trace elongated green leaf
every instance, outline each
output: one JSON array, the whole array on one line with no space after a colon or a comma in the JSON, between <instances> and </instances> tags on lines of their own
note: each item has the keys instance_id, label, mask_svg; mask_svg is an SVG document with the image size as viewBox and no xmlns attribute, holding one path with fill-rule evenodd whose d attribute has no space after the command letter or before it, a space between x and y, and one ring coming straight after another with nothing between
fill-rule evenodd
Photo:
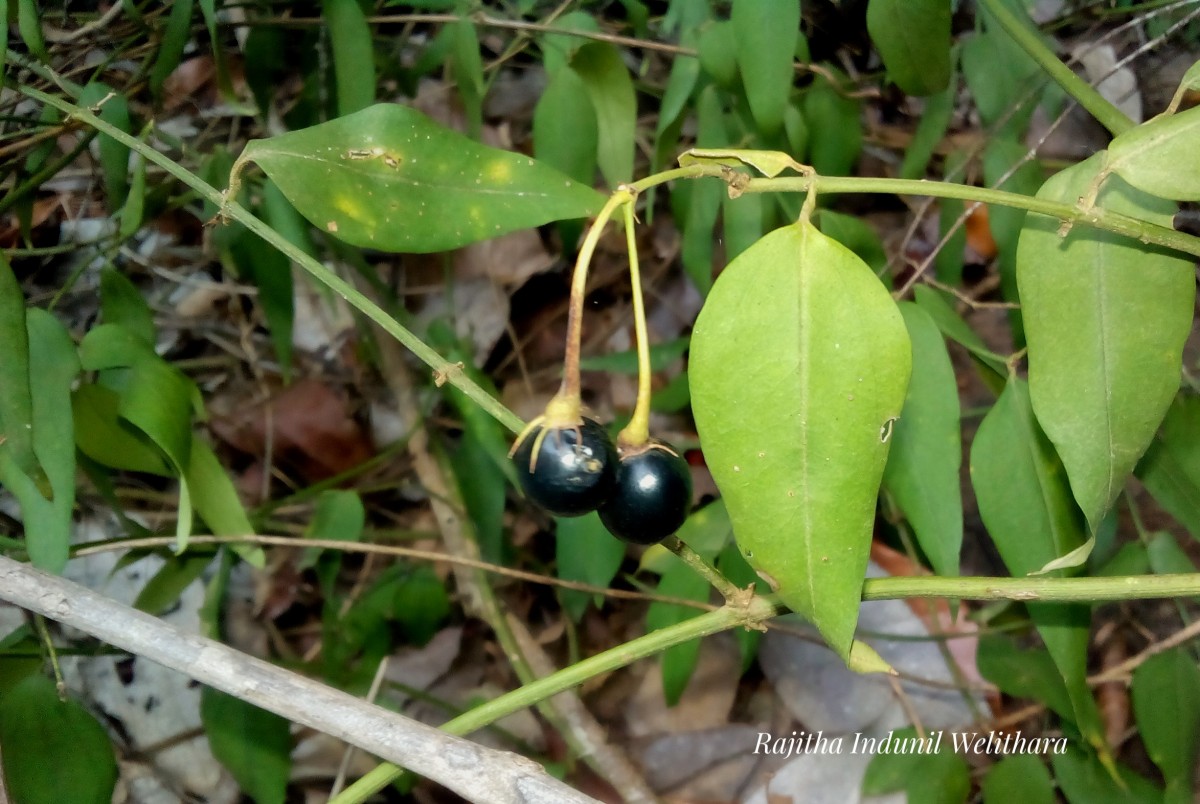
<instances>
[{"instance_id":1,"label":"elongated green leaf","mask_svg":"<svg viewBox=\"0 0 1200 804\"><path fill-rule=\"evenodd\" d=\"M15 495L20 503L26 538L26 547L33 565L52 572L60 572L67 562L72 514L75 496L75 447L70 392L79 368L75 347L66 329L48 312L34 308L26 312L29 366L30 420L32 447L44 476L37 472L32 478L20 469L7 449L0 447L0 482Z\"/></svg>"},{"instance_id":2,"label":"elongated green leaf","mask_svg":"<svg viewBox=\"0 0 1200 804\"><path fill-rule=\"evenodd\" d=\"M189 452L189 463L184 477L192 493L196 512L215 535L228 536L239 536L252 535L255 531L228 475L220 464L211 447L197 436L193 436ZM261 569L265 564L265 554L260 546L242 544L231 547L246 562Z\"/></svg>"},{"instance_id":3,"label":"elongated green leaf","mask_svg":"<svg viewBox=\"0 0 1200 804\"><path fill-rule=\"evenodd\" d=\"M213 561L215 554L211 551L198 553L191 551L185 554L167 557L165 564L161 567L139 592L134 604L136 608L158 616L178 602L180 596L187 587L196 580Z\"/></svg>"},{"instance_id":4,"label":"elongated green leaf","mask_svg":"<svg viewBox=\"0 0 1200 804\"><path fill-rule=\"evenodd\" d=\"M944 733L932 733L920 738L914 727L892 732L887 739L889 745L904 746L921 746L923 750L890 749L882 748L876 752L865 772L862 785L863 793L871 796L904 790L909 802L927 802L931 804L961 804L966 801L971 788L969 768L963 758L955 753L949 743L941 739Z\"/></svg>"},{"instance_id":5,"label":"elongated green leaf","mask_svg":"<svg viewBox=\"0 0 1200 804\"><path fill-rule=\"evenodd\" d=\"M5 690L0 700L0 742L3 746L3 772L8 794L19 804L108 804L112 801L117 777L117 766L112 745L103 726L75 700L59 700L55 683L38 673L26 678L13 688Z\"/></svg>"},{"instance_id":6,"label":"elongated green leaf","mask_svg":"<svg viewBox=\"0 0 1200 804\"><path fill-rule=\"evenodd\" d=\"M888 263L887 253L879 236L873 228L860 218L826 209L819 209L814 216L821 231L846 247L860 257L885 284L890 281L890 277L882 275Z\"/></svg>"},{"instance_id":7,"label":"elongated green leaf","mask_svg":"<svg viewBox=\"0 0 1200 804\"><path fill-rule=\"evenodd\" d=\"M1010 804L1017 801L1023 804L1052 804L1056 801L1053 783L1045 766L1039 758L1031 754L1013 754L1005 757L990 768L981 785L984 804Z\"/></svg>"},{"instance_id":8,"label":"elongated green leaf","mask_svg":"<svg viewBox=\"0 0 1200 804\"><path fill-rule=\"evenodd\" d=\"M556 518L557 570L558 577L568 580L579 581L596 586L607 587L619 569L625 555L625 545L610 534L595 514L589 514L584 517ZM562 590L561 595L564 608L576 622L581 618L591 597L585 593L573 590Z\"/></svg>"},{"instance_id":9,"label":"elongated green leaf","mask_svg":"<svg viewBox=\"0 0 1200 804\"><path fill-rule=\"evenodd\" d=\"M800 0L734 0L730 20L736 44L736 57L748 103L760 132L767 136L773 135L781 128L790 90L794 80L793 60L799 34L800 14Z\"/></svg>"},{"instance_id":10,"label":"elongated green leaf","mask_svg":"<svg viewBox=\"0 0 1200 804\"><path fill-rule=\"evenodd\" d=\"M1043 174L1037 162L1025 159L1028 149L1023 140L1013 137L994 137L984 151L984 176L988 186L1024 195L1035 195L1042 184ZM1026 211L994 204L988 208L988 224L998 251L997 263L1000 275L1000 288L1004 300L1014 303L1021 302L1018 290L1018 265L1019 243L1026 218ZM1008 315L1013 332L1013 341L1018 347L1025 342L1023 318L1021 309L1011 309Z\"/></svg>"},{"instance_id":11,"label":"elongated green leaf","mask_svg":"<svg viewBox=\"0 0 1200 804\"><path fill-rule=\"evenodd\" d=\"M104 134L99 134L98 144L109 211L115 212L124 205L128 191L129 148ZM108 85L98 82L91 82L85 86L78 99L80 106L91 107L102 103L97 116L126 133L132 133L132 123L127 99Z\"/></svg>"},{"instance_id":12,"label":"elongated green leaf","mask_svg":"<svg viewBox=\"0 0 1200 804\"><path fill-rule=\"evenodd\" d=\"M230 772L243 790L259 804L283 804L291 765L291 739L288 720L225 693L205 687L201 699L201 717L213 754Z\"/></svg>"},{"instance_id":13,"label":"elongated green leaf","mask_svg":"<svg viewBox=\"0 0 1200 804\"><path fill-rule=\"evenodd\" d=\"M554 75L570 62L577 50L589 40L577 35L547 32L541 38L544 67L548 75ZM552 24L554 28L560 28L564 30L593 33L600 33L600 26L594 16L584 11L573 11L556 18Z\"/></svg>"},{"instance_id":14,"label":"elongated green leaf","mask_svg":"<svg viewBox=\"0 0 1200 804\"><path fill-rule=\"evenodd\" d=\"M487 147L442 127L409 107L383 103L334 121L247 144L240 160L258 163L300 213L317 226L356 246L415 253L441 251L552 221L585 217L597 211L605 200L601 194L526 156Z\"/></svg>"},{"instance_id":15,"label":"elongated green leaf","mask_svg":"<svg viewBox=\"0 0 1200 804\"><path fill-rule=\"evenodd\" d=\"M149 74L150 87L156 98L161 98L165 81L181 62L186 44L190 36L190 28L194 7L194 0L176 0L171 5L170 13L167 19L158 56Z\"/></svg>"},{"instance_id":16,"label":"elongated green leaf","mask_svg":"<svg viewBox=\"0 0 1200 804\"><path fill-rule=\"evenodd\" d=\"M482 127L482 117L483 99L486 89L478 33L473 23L466 17L453 24L454 45L452 53L453 76L466 113L468 124L468 130L472 137L479 139Z\"/></svg>"},{"instance_id":17,"label":"elongated green leaf","mask_svg":"<svg viewBox=\"0 0 1200 804\"><path fill-rule=\"evenodd\" d=\"M1071 743L1064 754L1053 754L1052 761L1055 778L1063 795L1070 804L1158 804L1163 801L1162 791L1144 777L1134 772L1124 765L1116 764L1117 780L1096 756Z\"/></svg>"},{"instance_id":18,"label":"elongated green leaf","mask_svg":"<svg viewBox=\"0 0 1200 804\"><path fill-rule=\"evenodd\" d=\"M533 130L535 157L577 181L590 185L595 177L598 144L596 114L583 81L574 70L564 66L553 74L534 111Z\"/></svg>"},{"instance_id":19,"label":"elongated green leaf","mask_svg":"<svg viewBox=\"0 0 1200 804\"><path fill-rule=\"evenodd\" d=\"M1070 721L1075 719L1073 708L1062 677L1050 654L1042 648L1022 649L1010 638L997 634L989 634L979 639L976 657L980 674L995 685L1004 694L1018 698L1027 698L1041 703L1062 717Z\"/></svg>"},{"instance_id":20,"label":"elongated green leaf","mask_svg":"<svg viewBox=\"0 0 1200 804\"><path fill-rule=\"evenodd\" d=\"M672 193L672 203L678 205L687 200L683 210L676 206L676 219L683 220L681 256L685 271L700 292L705 295L712 285L713 263L713 231L726 189L724 183L718 180L703 179L675 188ZM726 136L722 105L718 90L710 85L701 92L697 102L698 131L697 142L700 146L720 145Z\"/></svg>"},{"instance_id":21,"label":"elongated green leaf","mask_svg":"<svg viewBox=\"0 0 1200 804\"><path fill-rule=\"evenodd\" d=\"M953 113L958 91L957 77L952 74L945 88L928 98L914 132L912 140L906 152L898 176L904 179L917 179L923 176L938 144L948 129Z\"/></svg>"},{"instance_id":22,"label":"elongated green leaf","mask_svg":"<svg viewBox=\"0 0 1200 804\"><path fill-rule=\"evenodd\" d=\"M699 60L702 70L722 87L729 88L735 84L738 76L737 50L738 46L732 24L728 22L715 22L701 29L698 40Z\"/></svg>"},{"instance_id":23,"label":"elongated green leaf","mask_svg":"<svg viewBox=\"0 0 1200 804\"><path fill-rule=\"evenodd\" d=\"M323 0L322 9L329 30L336 87L337 107L339 118L367 108L373 103L376 83L373 45L370 30L358 0Z\"/></svg>"},{"instance_id":24,"label":"elongated green leaf","mask_svg":"<svg viewBox=\"0 0 1200 804\"><path fill-rule=\"evenodd\" d=\"M1193 660L1179 648L1153 656L1134 671L1131 689L1134 711L1143 742L1151 758L1162 772L1167 784L1163 801L1172 804L1187 804L1193 800L1193 781L1200 744L1200 671Z\"/></svg>"},{"instance_id":25,"label":"elongated green leaf","mask_svg":"<svg viewBox=\"0 0 1200 804\"><path fill-rule=\"evenodd\" d=\"M1188 529L1194 538L1200 539L1200 396L1181 392L1172 403L1159 432L1137 467L1137 475L1159 504Z\"/></svg>"},{"instance_id":26,"label":"elongated green leaf","mask_svg":"<svg viewBox=\"0 0 1200 804\"><path fill-rule=\"evenodd\" d=\"M701 639L694 639L670 647L663 652L661 658L661 668L664 696L668 706L674 706L680 699L694 671L699 654ZM703 602L707 602L711 589L710 583L681 561L672 556L673 564L662 576L656 590L659 595ZM668 627L692 618L702 612L698 609L676 604L652 602L646 614L646 628L648 632Z\"/></svg>"},{"instance_id":27,"label":"elongated green leaf","mask_svg":"<svg viewBox=\"0 0 1200 804\"><path fill-rule=\"evenodd\" d=\"M1035 421L1025 382L1011 376L1005 390L979 426L970 454L971 476L981 516L1007 568L1014 576L1029 575L1084 543L1084 523L1072 500L1063 469L1052 446ZM1104 747L1103 729L1086 678L1090 612L1087 606L1032 604L1026 606L1066 685L1078 727L1098 751Z\"/></svg>"},{"instance_id":28,"label":"elongated green leaf","mask_svg":"<svg viewBox=\"0 0 1200 804\"><path fill-rule=\"evenodd\" d=\"M614 189L621 183L632 180L637 107L633 82L617 48L609 43L595 42L579 48L570 64L582 80L595 111L598 142L597 158L601 172L609 186Z\"/></svg>"},{"instance_id":29,"label":"elongated green leaf","mask_svg":"<svg viewBox=\"0 0 1200 804\"><path fill-rule=\"evenodd\" d=\"M989 349L977 333L958 315L939 291L924 285L917 285L914 289L914 300L933 320L943 334L964 348L984 366L1000 377L1006 376L1007 372L1005 358Z\"/></svg>"},{"instance_id":30,"label":"elongated green leaf","mask_svg":"<svg viewBox=\"0 0 1200 804\"><path fill-rule=\"evenodd\" d=\"M145 434L120 418L120 394L103 386L89 383L81 385L72 396L72 400L77 446L82 453L94 461L108 467L169 477L174 474L164 455Z\"/></svg>"},{"instance_id":31,"label":"elongated green leaf","mask_svg":"<svg viewBox=\"0 0 1200 804\"><path fill-rule=\"evenodd\" d=\"M884 62L889 78L910 95L924 96L933 94L947 88L951 73L951 5L945 0L870 0L867 10L867 25L870 36Z\"/></svg>"},{"instance_id":32,"label":"elongated green leaf","mask_svg":"<svg viewBox=\"0 0 1200 804\"><path fill-rule=\"evenodd\" d=\"M1018 256L1018 276L1028 343L1030 396L1041 426L1056 447L1070 478L1072 490L1092 529L1096 528L1152 439L1178 389L1183 347L1191 328L1195 290L1192 260L1149 250L1132 239L1085 227L1075 227L1064 239L1058 235L1058 221L1030 215L1022 233ZM1145 195L1114 177L1107 182L1097 201L1107 209L1169 226L1174 206ZM1085 194L1101 166L1102 154L1055 175L1038 194L1039 198L1070 202Z\"/></svg>"},{"instance_id":33,"label":"elongated green leaf","mask_svg":"<svg viewBox=\"0 0 1200 804\"><path fill-rule=\"evenodd\" d=\"M917 540L938 575L949 576L958 575L963 526L959 471L961 463L960 409L956 377L941 335L931 317L913 302L901 302L900 308L913 347L913 370L902 414L895 427L892 446L882 484L894 497L911 524Z\"/></svg>"},{"instance_id":34,"label":"elongated green leaf","mask_svg":"<svg viewBox=\"0 0 1200 804\"><path fill-rule=\"evenodd\" d=\"M1182 201L1200 201L1200 107L1194 107L1185 111L1156 117L1117 136L1110 144L1104 171L1114 173L1139 190L1155 196Z\"/></svg>"},{"instance_id":35,"label":"elongated green leaf","mask_svg":"<svg viewBox=\"0 0 1200 804\"><path fill-rule=\"evenodd\" d=\"M899 416L911 369L911 347L898 309L870 269L850 251L805 221L769 233L727 267L714 286L694 328L689 373L694 414L708 464L727 505L741 553L789 606L812 621L842 658L849 659L880 481L887 458L893 421Z\"/></svg>"},{"instance_id":36,"label":"elongated green leaf","mask_svg":"<svg viewBox=\"0 0 1200 804\"><path fill-rule=\"evenodd\" d=\"M5 357L0 362L0 432L4 437L0 450L7 453L19 471L32 478L40 478L38 485L48 490L48 482L38 462L33 443L33 405L30 381L30 361L25 302L23 292L4 254L0 251L0 342L5 343Z\"/></svg>"},{"instance_id":37,"label":"elongated green leaf","mask_svg":"<svg viewBox=\"0 0 1200 804\"><path fill-rule=\"evenodd\" d=\"M860 102L856 99L844 97L823 77L818 77L803 97L802 106L803 115L809 132L809 161L819 174L833 176L850 174L861 152L863 135ZM842 77L839 72L833 71L835 76Z\"/></svg>"},{"instance_id":38,"label":"elongated green leaf","mask_svg":"<svg viewBox=\"0 0 1200 804\"><path fill-rule=\"evenodd\" d=\"M152 313L142 294L126 276L111 268L105 268L100 275L101 309L104 322L110 324L118 324L148 344L153 346L156 336Z\"/></svg>"},{"instance_id":39,"label":"elongated green leaf","mask_svg":"<svg viewBox=\"0 0 1200 804\"><path fill-rule=\"evenodd\" d=\"M763 194L754 193L744 195L736 199L726 196L723 200L723 226L725 250L728 259L734 259L761 238L764 232L764 217L766 210Z\"/></svg>"},{"instance_id":40,"label":"elongated green leaf","mask_svg":"<svg viewBox=\"0 0 1200 804\"><path fill-rule=\"evenodd\" d=\"M15 0L18 32L29 51L42 62L49 63L50 59L42 33L40 16L36 0ZM10 11L14 3L8 2L5 8ZM6 26L8 21L7 11L6 12Z\"/></svg>"}]
</instances>

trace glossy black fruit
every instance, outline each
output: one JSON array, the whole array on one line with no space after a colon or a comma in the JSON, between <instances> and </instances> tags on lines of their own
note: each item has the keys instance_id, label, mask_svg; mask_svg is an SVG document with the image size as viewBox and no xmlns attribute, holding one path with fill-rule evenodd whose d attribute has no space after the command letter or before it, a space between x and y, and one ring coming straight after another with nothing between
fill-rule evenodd
<instances>
[{"instance_id":1,"label":"glossy black fruit","mask_svg":"<svg viewBox=\"0 0 1200 804\"><path fill-rule=\"evenodd\" d=\"M614 486L618 458L612 441L602 426L594 420L584 418L580 427L544 428L528 433L515 452L514 459L520 483L528 498L551 513L560 516L579 516L595 510L608 498ZM532 459L537 446L536 462Z\"/></svg>"},{"instance_id":2,"label":"glossy black fruit","mask_svg":"<svg viewBox=\"0 0 1200 804\"><path fill-rule=\"evenodd\" d=\"M653 544L676 532L686 519L692 503L692 486L690 470L685 460L663 442L652 441L645 446L621 455L617 469L615 490L598 510L602 522L613 535L625 541L638 544Z\"/></svg>"}]
</instances>

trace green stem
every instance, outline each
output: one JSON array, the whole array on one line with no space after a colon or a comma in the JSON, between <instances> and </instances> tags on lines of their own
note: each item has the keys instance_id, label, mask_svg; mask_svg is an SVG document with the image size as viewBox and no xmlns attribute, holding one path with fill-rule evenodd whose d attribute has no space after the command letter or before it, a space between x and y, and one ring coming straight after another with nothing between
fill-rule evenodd
<instances>
[{"instance_id":1,"label":"green stem","mask_svg":"<svg viewBox=\"0 0 1200 804\"><path fill-rule=\"evenodd\" d=\"M1003 0L979 0L986 10L1006 32L1041 68L1098 121L1115 136L1133 127L1135 123L1118 108L1101 95L1098 90L1081 78L1055 55L1029 26L1006 6Z\"/></svg>"},{"instance_id":2,"label":"green stem","mask_svg":"<svg viewBox=\"0 0 1200 804\"><path fill-rule=\"evenodd\" d=\"M456 387L511 431L518 432L525 426L519 417L426 344L415 334L403 326L345 280L294 245L234 200L225 198L221 192L166 156L101 119L86 109L28 86L20 86L20 91L29 97L54 107L111 137L160 167L222 210L223 214L239 222L299 265L315 279L337 293L406 347L448 382Z\"/></svg>"},{"instance_id":3,"label":"green stem","mask_svg":"<svg viewBox=\"0 0 1200 804\"><path fill-rule=\"evenodd\" d=\"M1030 601L1045 602L1099 602L1120 600L1189 597L1200 595L1200 574L1057 578L1053 577L960 577L923 576L874 578L865 580L862 597L863 601L918 597L937 597L950 599Z\"/></svg>"},{"instance_id":4,"label":"green stem","mask_svg":"<svg viewBox=\"0 0 1200 804\"><path fill-rule=\"evenodd\" d=\"M1080 223L1135 238L1146 244L1155 244L1200 257L1200 238L1122 214L1095 207L1085 210L1073 205L999 190L944 182L879 178L813 176L772 178L751 178L746 185L743 192L808 192L814 185L817 193L881 193L961 199L1022 209L1073 223Z\"/></svg>"},{"instance_id":5,"label":"green stem","mask_svg":"<svg viewBox=\"0 0 1200 804\"><path fill-rule=\"evenodd\" d=\"M635 234L635 219L632 201L624 210L624 217L632 294L638 369L638 389L634 411L628 424L618 435L619 446L640 447L649 440L649 424L651 393L651 368L648 336Z\"/></svg>"}]
</instances>

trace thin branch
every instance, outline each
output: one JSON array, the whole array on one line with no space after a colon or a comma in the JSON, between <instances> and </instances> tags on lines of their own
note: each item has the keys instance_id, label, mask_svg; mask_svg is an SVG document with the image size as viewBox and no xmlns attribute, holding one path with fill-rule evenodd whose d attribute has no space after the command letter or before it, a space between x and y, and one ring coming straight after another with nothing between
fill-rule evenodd
<instances>
[{"instance_id":1,"label":"thin branch","mask_svg":"<svg viewBox=\"0 0 1200 804\"><path fill-rule=\"evenodd\" d=\"M594 800L548 775L539 763L512 753L486 748L368 703L336 689L179 628L59 577L0 555L0 598L89 634L109 644L142 656L302 725L311 727L405 766L472 801L502 804L556 803L595 804Z\"/></svg>"}]
</instances>

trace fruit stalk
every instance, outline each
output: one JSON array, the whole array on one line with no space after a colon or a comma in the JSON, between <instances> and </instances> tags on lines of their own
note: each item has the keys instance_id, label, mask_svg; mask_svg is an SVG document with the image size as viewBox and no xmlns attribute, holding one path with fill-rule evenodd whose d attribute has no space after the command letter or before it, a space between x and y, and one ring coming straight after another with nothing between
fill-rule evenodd
<instances>
[{"instance_id":1,"label":"fruit stalk","mask_svg":"<svg viewBox=\"0 0 1200 804\"><path fill-rule=\"evenodd\" d=\"M649 438L649 420L651 396L651 372L648 336L634 226L636 221L632 201L624 208L624 217L629 264L638 366L638 391L634 410L630 421L618 436L618 445L625 447L634 447L644 445Z\"/></svg>"}]
</instances>

